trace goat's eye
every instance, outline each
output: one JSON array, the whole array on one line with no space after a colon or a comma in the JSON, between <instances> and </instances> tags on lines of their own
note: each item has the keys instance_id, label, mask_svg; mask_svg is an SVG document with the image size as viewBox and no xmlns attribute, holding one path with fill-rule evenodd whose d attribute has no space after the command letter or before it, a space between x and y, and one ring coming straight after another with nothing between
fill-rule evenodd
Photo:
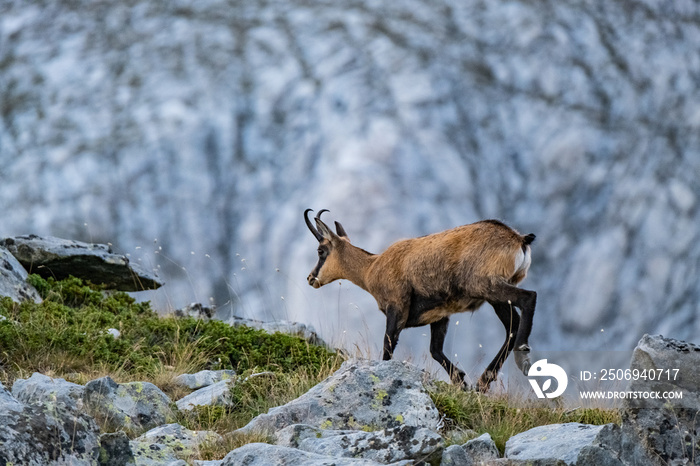
<instances>
[{"instance_id":1,"label":"goat's eye","mask_svg":"<svg viewBox=\"0 0 700 466\"><path fill-rule=\"evenodd\" d=\"M318 250L318 254L320 257L324 257L326 255L326 251L323 249L319 248Z\"/></svg>"}]
</instances>

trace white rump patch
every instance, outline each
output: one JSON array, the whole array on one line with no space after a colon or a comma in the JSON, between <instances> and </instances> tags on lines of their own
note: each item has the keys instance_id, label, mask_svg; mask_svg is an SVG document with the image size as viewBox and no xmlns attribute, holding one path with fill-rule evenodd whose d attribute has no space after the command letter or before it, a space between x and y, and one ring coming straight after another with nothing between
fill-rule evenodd
<instances>
[{"instance_id":1,"label":"white rump patch","mask_svg":"<svg viewBox=\"0 0 700 466\"><path fill-rule=\"evenodd\" d=\"M531 257L530 248L526 246L526 252L523 252L522 248L519 248L515 256L515 271L513 275L517 275L521 272L527 272L531 264Z\"/></svg>"}]
</instances>

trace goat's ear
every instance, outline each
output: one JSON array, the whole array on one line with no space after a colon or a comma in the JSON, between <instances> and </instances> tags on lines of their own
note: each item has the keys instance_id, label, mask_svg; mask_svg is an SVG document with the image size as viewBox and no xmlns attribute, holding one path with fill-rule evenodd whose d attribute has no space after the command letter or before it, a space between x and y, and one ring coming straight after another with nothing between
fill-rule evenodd
<instances>
[{"instance_id":1,"label":"goat's ear","mask_svg":"<svg viewBox=\"0 0 700 466\"><path fill-rule=\"evenodd\" d=\"M336 238L336 234L332 232L328 226L322 221L319 219L315 219L318 231L322 236L324 238L332 241L335 236Z\"/></svg>"},{"instance_id":2,"label":"goat's ear","mask_svg":"<svg viewBox=\"0 0 700 466\"><path fill-rule=\"evenodd\" d=\"M335 221L336 233L337 231L338 236L343 237L349 240L349 238L346 232L343 227L339 222Z\"/></svg>"}]
</instances>

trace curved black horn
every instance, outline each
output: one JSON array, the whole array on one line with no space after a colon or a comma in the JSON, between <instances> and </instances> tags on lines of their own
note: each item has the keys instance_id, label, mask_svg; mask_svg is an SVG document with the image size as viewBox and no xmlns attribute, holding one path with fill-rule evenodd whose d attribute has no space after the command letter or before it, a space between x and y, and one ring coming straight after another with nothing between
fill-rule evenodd
<instances>
[{"instance_id":1,"label":"curved black horn","mask_svg":"<svg viewBox=\"0 0 700 466\"><path fill-rule=\"evenodd\" d=\"M329 212L329 210L327 209L321 209L315 217L315 219L320 220L320 218L321 214L325 212Z\"/></svg>"},{"instance_id":2,"label":"curved black horn","mask_svg":"<svg viewBox=\"0 0 700 466\"><path fill-rule=\"evenodd\" d=\"M313 234L318 241L321 242L323 238L321 234L318 231L311 223L308 217L308 213L314 210L310 209L306 209L304 213L304 217L306 225ZM323 209L316 217L317 219L319 214L323 212Z\"/></svg>"}]
</instances>

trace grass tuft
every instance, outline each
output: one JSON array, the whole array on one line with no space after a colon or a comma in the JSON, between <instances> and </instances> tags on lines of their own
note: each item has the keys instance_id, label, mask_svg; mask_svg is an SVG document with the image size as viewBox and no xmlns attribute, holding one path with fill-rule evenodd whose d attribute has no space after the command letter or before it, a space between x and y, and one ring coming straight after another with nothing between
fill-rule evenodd
<instances>
[{"instance_id":1,"label":"grass tuft","mask_svg":"<svg viewBox=\"0 0 700 466\"><path fill-rule=\"evenodd\" d=\"M502 455L505 448L505 443L510 437L538 426L558 423L575 422L598 425L610 423L620 423L620 413L616 410L607 410L599 408L587 408L570 411L559 405L547 406L537 403L510 399L507 394L491 394L485 395L475 391L466 391L456 386L442 382L436 382L430 390L430 395L438 410L445 419L443 430L447 435L449 444L449 431L474 430L478 436L488 431Z\"/></svg>"}]
</instances>

